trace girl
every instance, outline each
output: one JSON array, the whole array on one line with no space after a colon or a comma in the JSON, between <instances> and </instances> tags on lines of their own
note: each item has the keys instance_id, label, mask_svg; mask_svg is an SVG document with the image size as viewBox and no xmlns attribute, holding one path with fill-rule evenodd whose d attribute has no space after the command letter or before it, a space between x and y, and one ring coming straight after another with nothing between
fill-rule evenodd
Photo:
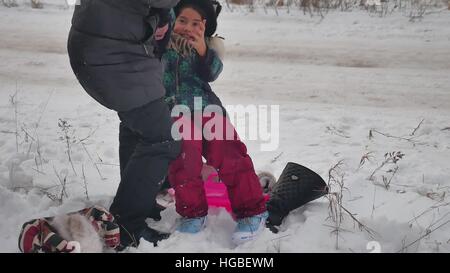
<instances>
[{"instance_id":1,"label":"girl","mask_svg":"<svg viewBox=\"0 0 450 273\"><path fill-rule=\"evenodd\" d=\"M251 159L247 153L246 145L241 142L234 128L227 117L219 112L203 114L199 121L195 122L193 117L179 116L175 118L175 124L182 124L182 151L179 157L169 165L169 181L175 190L176 210L182 217L177 231L187 233L196 233L204 229L208 208L201 174L203 165L202 155L207 161L207 165L213 166L217 170L220 180L226 185L233 211L236 216L238 223L232 237L233 241L238 244L251 240L263 230L268 216L262 190ZM181 0L174 10L176 17L171 38L167 49L162 58L165 64L164 83L166 90L166 101L172 109L175 105L181 105L189 107L191 113L205 112L207 106L216 105L223 109L220 100L213 92L208 82L214 81L219 75L222 70L223 65L217 49L221 41L219 37L212 37L218 24L216 20L221 8L216 1L214 6L211 0ZM211 138L202 133L204 126L213 118L218 119L224 124L223 128L215 128L214 135L219 137ZM194 102L201 99L201 107L197 106ZM200 139L194 137L201 135Z\"/></svg>"}]
</instances>

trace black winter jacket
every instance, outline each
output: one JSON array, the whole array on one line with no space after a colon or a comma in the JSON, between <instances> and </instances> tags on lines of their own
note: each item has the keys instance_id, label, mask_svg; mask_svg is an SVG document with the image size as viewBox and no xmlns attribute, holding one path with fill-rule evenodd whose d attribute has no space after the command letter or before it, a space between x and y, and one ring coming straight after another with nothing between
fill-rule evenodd
<instances>
[{"instance_id":1,"label":"black winter jacket","mask_svg":"<svg viewBox=\"0 0 450 273\"><path fill-rule=\"evenodd\" d=\"M163 68L159 57L155 55L155 42L153 36L154 29L165 24L168 19L168 11L177 4L178 0L81 0L80 5L75 6L68 42L68 50L71 66L80 83L89 95L106 107L118 111L127 111L139 107L164 96L165 92L162 82Z\"/></svg>"}]
</instances>

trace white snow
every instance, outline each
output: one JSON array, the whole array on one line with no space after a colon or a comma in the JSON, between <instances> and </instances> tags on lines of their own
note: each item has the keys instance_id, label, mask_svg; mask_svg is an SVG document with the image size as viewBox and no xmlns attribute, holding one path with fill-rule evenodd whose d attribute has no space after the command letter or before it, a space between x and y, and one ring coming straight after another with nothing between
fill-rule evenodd
<instances>
[{"instance_id":1,"label":"white snow","mask_svg":"<svg viewBox=\"0 0 450 273\"><path fill-rule=\"evenodd\" d=\"M143 241L139 248L129 252L369 252L375 240L384 252L450 252L450 212L448 195L450 186L450 26L450 11L444 10L428 14L420 21L412 22L400 12L381 18L356 9L351 12L329 12L323 20L292 10L289 15L282 9L277 17L273 11L248 13L244 9L231 12L224 7L219 23L218 33L225 38L226 54L224 72L212 86L225 105L242 104L280 105L280 135L279 148L272 152L259 151L260 142L248 141L248 148L257 169L271 171L278 178L287 162L294 161L315 170L327 181L330 167L344 160L339 170L344 182L342 205L367 227L374 231L373 237L361 230L349 216L345 215L340 227L338 249L326 197L316 200L292 212L285 220L278 235L266 230L257 240L237 247L230 241L235 222L224 209L211 208L206 230L196 235L174 234L157 247ZM40 11L21 5L16 8L0 7L0 217L0 252L18 252L17 241L21 225L30 219L66 213L95 204L109 206L119 183L118 150L118 119L116 114L100 106L84 92L71 71L66 50L66 42L72 11L62 4L47 6ZM163 221L149 224L162 230L173 231L178 217L173 206L163 212ZM387 164L373 175L373 182L367 179L383 162L385 153L400 151L405 155L395 164ZM67 131L73 168L68 159L66 137L58 123L65 120L70 126ZM390 180L394 166L398 167L387 190L383 185L383 176ZM370 152L370 159L359 168L362 156ZM44 193L64 200L62 205L52 200ZM67 192L61 193L61 185L65 180ZM405 250L401 249L421 238Z\"/></svg>"}]
</instances>

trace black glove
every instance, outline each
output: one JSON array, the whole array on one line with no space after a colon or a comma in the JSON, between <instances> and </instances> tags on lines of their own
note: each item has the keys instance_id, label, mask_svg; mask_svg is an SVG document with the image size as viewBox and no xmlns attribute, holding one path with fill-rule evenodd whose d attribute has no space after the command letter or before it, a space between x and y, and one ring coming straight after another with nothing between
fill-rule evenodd
<instances>
[{"instance_id":1,"label":"black glove","mask_svg":"<svg viewBox=\"0 0 450 273\"><path fill-rule=\"evenodd\" d=\"M152 8L150 13L158 16L158 22L156 28L154 32L154 54L160 59L165 52L167 46L170 40L170 36L172 31L172 26L171 22L170 9L164 9ZM163 28L168 28L163 35L163 37L160 37L161 34L158 32L163 32Z\"/></svg>"}]
</instances>

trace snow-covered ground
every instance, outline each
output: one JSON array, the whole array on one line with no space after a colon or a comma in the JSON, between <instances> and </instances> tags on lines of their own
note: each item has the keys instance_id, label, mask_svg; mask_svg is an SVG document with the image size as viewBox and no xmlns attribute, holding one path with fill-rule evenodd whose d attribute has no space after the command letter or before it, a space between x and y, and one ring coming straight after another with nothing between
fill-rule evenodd
<instances>
[{"instance_id":1,"label":"snow-covered ground","mask_svg":"<svg viewBox=\"0 0 450 273\"><path fill-rule=\"evenodd\" d=\"M212 86L225 105L243 104L280 105L280 133L279 148L273 152L261 151L259 141L248 141L248 148L257 169L272 171L278 178L287 162L294 161L313 169L328 181L330 168L342 161L341 166L330 174L344 185L342 204L355 218L372 231L372 235L361 229L344 211L336 250L336 223L329 216L329 200L322 198L293 211L285 220L278 235L266 230L256 241L237 247L232 244L231 236L235 223L224 209L211 208L207 229L196 235L174 234L156 248L145 242L131 252L368 252L368 246L379 245L382 252L450 252L450 240L450 103L450 11L445 10L426 15L423 20L412 23L401 12L382 18L361 11L328 13L323 20L294 12L288 15L281 9L280 16L260 11L248 14L244 10L231 12L224 7L219 23L218 33L224 37L227 51L224 72ZM71 71L66 50L66 41L72 10L54 5L37 11L23 5L16 8L0 7L0 217L0 252L18 252L17 241L21 225L29 219L69 212L94 204L109 206L119 182L118 153L118 119L115 113L100 106L84 92ZM172 231L178 216L171 205L163 214L162 222L149 224L166 231ZM388 152L400 152L405 155L395 163L388 162L381 168ZM61 196L61 183L65 177L67 194L62 205L52 200ZM72 166L68 160L66 134L70 141ZM71 126L64 132L62 122ZM340 190L334 182L333 191Z\"/></svg>"}]
</instances>

